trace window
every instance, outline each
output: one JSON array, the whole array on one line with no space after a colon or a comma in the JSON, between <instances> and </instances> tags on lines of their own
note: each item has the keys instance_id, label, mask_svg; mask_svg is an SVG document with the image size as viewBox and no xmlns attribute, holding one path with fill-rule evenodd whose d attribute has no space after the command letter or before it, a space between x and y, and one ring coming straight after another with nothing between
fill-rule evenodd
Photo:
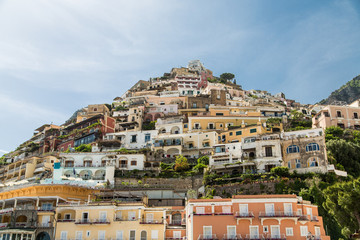
<instances>
[{"instance_id":1,"label":"window","mask_svg":"<svg viewBox=\"0 0 360 240\"><path fill-rule=\"evenodd\" d=\"M299 159L295 159L296 168L301 168L301 161Z\"/></svg>"},{"instance_id":2,"label":"window","mask_svg":"<svg viewBox=\"0 0 360 240\"><path fill-rule=\"evenodd\" d=\"M324 112L324 116L326 117L330 117L329 112Z\"/></svg>"},{"instance_id":3,"label":"window","mask_svg":"<svg viewBox=\"0 0 360 240\"><path fill-rule=\"evenodd\" d=\"M205 212L205 208L203 207L197 207L196 210L196 214L204 214Z\"/></svg>"},{"instance_id":4,"label":"window","mask_svg":"<svg viewBox=\"0 0 360 240\"><path fill-rule=\"evenodd\" d=\"M258 239L259 237L259 231L258 226L252 226L248 227L250 228L250 238L253 239Z\"/></svg>"},{"instance_id":5,"label":"window","mask_svg":"<svg viewBox=\"0 0 360 240\"><path fill-rule=\"evenodd\" d=\"M319 145L316 143L309 143L306 147L306 152L313 151L319 151Z\"/></svg>"},{"instance_id":6,"label":"window","mask_svg":"<svg viewBox=\"0 0 360 240\"><path fill-rule=\"evenodd\" d=\"M229 135L232 136L233 134L233 132L230 132Z\"/></svg>"},{"instance_id":7,"label":"window","mask_svg":"<svg viewBox=\"0 0 360 240\"><path fill-rule=\"evenodd\" d=\"M308 232L308 227L306 226L300 226L300 230L301 236L307 236Z\"/></svg>"},{"instance_id":8,"label":"window","mask_svg":"<svg viewBox=\"0 0 360 240\"><path fill-rule=\"evenodd\" d=\"M82 220L83 222L87 222L89 219L88 213L86 212L85 211L82 215Z\"/></svg>"},{"instance_id":9,"label":"window","mask_svg":"<svg viewBox=\"0 0 360 240\"><path fill-rule=\"evenodd\" d=\"M263 231L264 233L268 233L268 226L263 226Z\"/></svg>"},{"instance_id":10,"label":"window","mask_svg":"<svg viewBox=\"0 0 360 240\"><path fill-rule=\"evenodd\" d=\"M129 240L135 240L135 230L130 230L130 236Z\"/></svg>"},{"instance_id":11,"label":"window","mask_svg":"<svg viewBox=\"0 0 360 240\"><path fill-rule=\"evenodd\" d=\"M65 214L64 217L65 220L70 220L71 218L71 214Z\"/></svg>"},{"instance_id":12,"label":"window","mask_svg":"<svg viewBox=\"0 0 360 240\"><path fill-rule=\"evenodd\" d=\"M221 113L216 113L216 116L223 116L225 114Z\"/></svg>"},{"instance_id":13,"label":"window","mask_svg":"<svg viewBox=\"0 0 360 240\"><path fill-rule=\"evenodd\" d=\"M86 234L87 237L89 237L91 232L89 231L87 231Z\"/></svg>"},{"instance_id":14,"label":"window","mask_svg":"<svg viewBox=\"0 0 360 240\"><path fill-rule=\"evenodd\" d=\"M236 131L236 135L239 136L237 135L242 135L242 131Z\"/></svg>"},{"instance_id":15,"label":"window","mask_svg":"<svg viewBox=\"0 0 360 240\"><path fill-rule=\"evenodd\" d=\"M342 117L341 111L337 111L337 117L340 118Z\"/></svg>"},{"instance_id":16,"label":"window","mask_svg":"<svg viewBox=\"0 0 360 240\"><path fill-rule=\"evenodd\" d=\"M286 236L293 236L293 228L289 227L287 228L286 229Z\"/></svg>"},{"instance_id":17,"label":"window","mask_svg":"<svg viewBox=\"0 0 360 240\"><path fill-rule=\"evenodd\" d=\"M82 238L83 232L81 231L76 231L75 240L82 240Z\"/></svg>"},{"instance_id":18,"label":"window","mask_svg":"<svg viewBox=\"0 0 360 240\"><path fill-rule=\"evenodd\" d=\"M211 122L208 126L209 129L215 129L214 126L213 122L212 124Z\"/></svg>"},{"instance_id":19,"label":"window","mask_svg":"<svg viewBox=\"0 0 360 240\"><path fill-rule=\"evenodd\" d=\"M123 231L116 231L116 240L123 240Z\"/></svg>"},{"instance_id":20,"label":"window","mask_svg":"<svg viewBox=\"0 0 360 240\"><path fill-rule=\"evenodd\" d=\"M61 234L60 239L63 240L67 240L67 231L62 231Z\"/></svg>"},{"instance_id":21,"label":"window","mask_svg":"<svg viewBox=\"0 0 360 240\"><path fill-rule=\"evenodd\" d=\"M356 112L354 112L354 119L358 119L358 113Z\"/></svg>"},{"instance_id":22,"label":"window","mask_svg":"<svg viewBox=\"0 0 360 240\"><path fill-rule=\"evenodd\" d=\"M203 234L205 239L212 239L212 226L203 226Z\"/></svg>"},{"instance_id":23,"label":"window","mask_svg":"<svg viewBox=\"0 0 360 240\"><path fill-rule=\"evenodd\" d=\"M200 129L200 124L199 123L195 123L194 125L194 129Z\"/></svg>"},{"instance_id":24,"label":"window","mask_svg":"<svg viewBox=\"0 0 360 240\"><path fill-rule=\"evenodd\" d=\"M188 128L188 125L186 124L184 124L184 128Z\"/></svg>"},{"instance_id":25,"label":"window","mask_svg":"<svg viewBox=\"0 0 360 240\"><path fill-rule=\"evenodd\" d=\"M308 167L317 167L318 165L318 161L317 163L316 158L311 158L310 160L309 158Z\"/></svg>"},{"instance_id":26,"label":"window","mask_svg":"<svg viewBox=\"0 0 360 240\"><path fill-rule=\"evenodd\" d=\"M197 108L197 103L193 103L193 107L192 105L193 108Z\"/></svg>"},{"instance_id":27,"label":"window","mask_svg":"<svg viewBox=\"0 0 360 240\"><path fill-rule=\"evenodd\" d=\"M275 213L274 208L274 204L265 204L265 212L266 216L274 216Z\"/></svg>"},{"instance_id":28,"label":"window","mask_svg":"<svg viewBox=\"0 0 360 240\"><path fill-rule=\"evenodd\" d=\"M291 145L287 147L286 152L288 154L292 153L296 153L299 152L299 147L296 145Z\"/></svg>"},{"instance_id":29,"label":"window","mask_svg":"<svg viewBox=\"0 0 360 240\"><path fill-rule=\"evenodd\" d=\"M151 230L151 239L154 240L158 239L158 230Z\"/></svg>"},{"instance_id":30,"label":"window","mask_svg":"<svg viewBox=\"0 0 360 240\"><path fill-rule=\"evenodd\" d=\"M107 212L100 212L99 219L100 217L100 222L106 222L107 220Z\"/></svg>"},{"instance_id":31,"label":"window","mask_svg":"<svg viewBox=\"0 0 360 240\"><path fill-rule=\"evenodd\" d=\"M250 215L248 213L248 205L246 204L240 204L239 206L240 216L246 216Z\"/></svg>"},{"instance_id":32,"label":"window","mask_svg":"<svg viewBox=\"0 0 360 240\"><path fill-rule=\"evenodd\" d=\"M147 232L143 230L142 232L141 230L141 240L147 240Z\"/></svg>"},{"instance_id":33,"label":"window","mask_svg":"<svg viewBox=\"0 0 360 240\"><path fill-rule=\"evenodd\" d=\"M236 236L236 226L227 226L227 239L237 239Z\"/></svg>"},{"instance_id":34,"label":"window","mask_svg":"<svg viewBox=\"0 0 360 240\"><path fill-rule=\"evenodd\" d=\"M231 206L223 206L222 208L222 212L225 213L231 213Z\"/></svg>"},{"instance_id":35,"label":"window","mask_svg":"<svg viewBox=\"0 0 360 240\"><path fill-rule=\"evenodd\" d=\"M254 129L250 129L250 133L256 133L257 131L257 129L255 127Z\"/></svg>"},{"instance_id":36,"label":"window","mask_svg":"<svg viewBox=\"0 0 360 240\"><path fill-rule=\"evenodd\" d=\"M131 161L131 166L136 166L137 165L137 161Z\"/></svg>"},{"instance_id":37,"label":"window","mask_svg":"<svg viewBox=\"0 0 360 240\"><path fill-rule=\"evenodd\" d=\"M315 227L315 235L316 237L320 237L321 235L320 227L315 226L314 229Z\"/></svg>"},{"instance_id":38,"label":"window","mask_svg":"<svg viewBox=\"0 0 360 240\"><path fill-rule=\"evenodd\" d=\"M131 138L131 143L136 143L137 141L137 135L132 135Z\"/></svg>"},{"instance_id":39,"label":"window","mask_svg":"<svg viewBox=\"0 0 360 240\"><path fill-rule=\"evenodd\" d=\"M288 168L291 169L292 168L291 165L291 161L288 161Z\"/></svg>"},{"instance_id":40,"label":"window","mask_svg":"<svg viewBox=\"0 0 360 240\"><path fill-rule=\"evenodd\" d=\"M221 129L223 126L223 124L222 124L219 125Z\"/></svg>"},{"instance_id":41,"label":"window","mask_svg":"<svg viewBox=\"0 0 360 240\"><path fill-rule=\"evenodd\" d=\"M273 156L272 151L272 147L265 147L265 153L266 157L272 157Z\"/></svg>"},{"instance_id":42,"label":"window","mask_svg":"<svg viewBox=\"0 0 360 240\"><path fill-rule=\"evenodd\" d=\"M151 135L149 134L145 134L145 142L149 142L151 138Z\"/></svg>"}]
</instances>

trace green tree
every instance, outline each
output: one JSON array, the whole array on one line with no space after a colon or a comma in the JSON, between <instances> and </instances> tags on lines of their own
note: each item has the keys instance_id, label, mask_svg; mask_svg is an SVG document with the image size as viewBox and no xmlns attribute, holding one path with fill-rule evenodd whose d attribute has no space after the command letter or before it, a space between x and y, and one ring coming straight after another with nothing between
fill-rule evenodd
<instances>
[{"instance_id":1,"label":"green tree","mask_svg":"<svg viewBox=\"0 0 360 240\"><path fill-rule=\"evenodd\" d=\"M358 177L360 173L360 146L352 142L348 142L343 139L338 139L340 140L329 140L326 144L327 150L329 154L327 155L332 156L329 158L334 160L333 164L341 164L349 174L353 176Z\"/></svg>"},{"instance_id":2,"label":"green tree","mask_svg":"<svg viewBox=\"0 0 360 240\"><path fill-rule=\"evenodd\" d=\"M231 73L224 73L220 75L220 79L225 82L231 80L233 80L235 77L235 75Z\"/></svg>"},{"instance_id":3,"label":"green tree","mask_svg":"<svg viewBox=\"0 0 360 240\"><path fill-rule=\"evenodd\" d=\"M326 141L333 140L337 140L341 138L343 138L344 132L345 131L341 128L337 126L331 126L325 129L325 135Z\"/></svg>"},{"instance_id":4,"label":"green tree","mask_svg":"<svg viewBox=\"0 0 360 240\"><path fill-rule=\"evenodd\" d=\"M338 183L327 188L324 192L325 201L323 205L326 211L333 216L342 228L342 234L346 236L359 230L360 222L360 179L355 179L348 182Z\"/></svg>"},{"instance_id":5,"label":"green tree","mask_svg":"<svg viewBox=\"0 0 360 240\"><path fill-rule=\"evenodd\" d=\"M89 144L83 144L77 147L75 147L75 152L91 152L92 150L92 146Z\"/></svg>"},{"instance_id":6,"label":"green tree","mask_svg":"<svg viewBox=\"0 0 360 240\"><path fill-rule=\"evenodd\" d=\"M177 156L176 155L175 166L174 168L176 172L180 172L185 171L189 169L189 166L187 158L181 155Z\"/></svg>"}]
</instances>

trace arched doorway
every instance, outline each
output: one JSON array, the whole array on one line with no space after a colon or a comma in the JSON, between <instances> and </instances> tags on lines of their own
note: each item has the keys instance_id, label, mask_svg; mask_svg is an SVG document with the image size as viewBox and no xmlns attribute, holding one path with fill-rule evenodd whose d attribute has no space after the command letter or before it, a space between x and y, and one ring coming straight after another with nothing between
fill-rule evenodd
<instances>
[{"instance_id":1,"label":"arched doorway","mask_svg":"<svg viewBox=\"0 0 360 240\"><path fill-rule=\"evenodd\" d=\"M36 236L36 240L50 240L50 235L46 232L41 232Z\"/></svg>"},{"instance_id":2,"label":"arched doorway","mask_svg":"<svg viewBox=\"0 0 360 240\"><path fill-rule=\"evenodd\" d=\"M142 231L141 234L141 240L147 240L147 232L146 231Z\"/></svg>"}]
</instances>

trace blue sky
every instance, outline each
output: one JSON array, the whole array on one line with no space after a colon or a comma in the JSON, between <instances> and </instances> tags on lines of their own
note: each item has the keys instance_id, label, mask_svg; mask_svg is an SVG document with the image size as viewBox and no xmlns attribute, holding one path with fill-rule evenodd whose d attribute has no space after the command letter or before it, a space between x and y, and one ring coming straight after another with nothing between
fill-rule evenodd
<instances>
[{"instance_id":1,"label":"blue sky","mask_svg":"<svg viewBox=\"0 0 360 240\"><path fill-rule=\"evenodd\" d=\"M119 96L138 80L162 75L173 67L186 66L189 60L198 59L217 76L226 71L234 73L239 84L245 89L263 89L273 93L284 92L287 97L305 103L314 103L326 97L334 90L360 73L360 15L360 1L299 0L248 0L203 1L177 0L98 1L90 0L53 0L0 0L0 153L12 150L31 137L33 130L45 123L61 124L77 109L95 103L110 103L114 97Z\"/></svg>"}]
</instances>

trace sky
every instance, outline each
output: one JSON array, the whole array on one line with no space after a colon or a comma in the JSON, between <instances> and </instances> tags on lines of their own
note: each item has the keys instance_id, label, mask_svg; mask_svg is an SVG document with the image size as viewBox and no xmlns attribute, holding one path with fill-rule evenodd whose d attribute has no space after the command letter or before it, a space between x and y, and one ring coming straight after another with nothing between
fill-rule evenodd
<instances>
[{"instance_id":1,"label":"sky","mask_svg":"<svg viewBox=\"0 0 360 240\"><path fill-rule=\"evenodd\" d=\"M260 89L275 93L282 92L289 98L305 103L315 103L326 97L333 91L360 73L360 1L302 0L222 0L139 0L135 1L123 0L51 0L0 0L0 154L14 150L17 146L31 137L35 129L46 123L62 124L77 110L90 104L111 103L114 98L121 95L137 81L159 76L175 67L186 66L189 60L198 59L217 76L225 72L234 73L237 81L245 90Z\"/></svg>"}]
</instances>

